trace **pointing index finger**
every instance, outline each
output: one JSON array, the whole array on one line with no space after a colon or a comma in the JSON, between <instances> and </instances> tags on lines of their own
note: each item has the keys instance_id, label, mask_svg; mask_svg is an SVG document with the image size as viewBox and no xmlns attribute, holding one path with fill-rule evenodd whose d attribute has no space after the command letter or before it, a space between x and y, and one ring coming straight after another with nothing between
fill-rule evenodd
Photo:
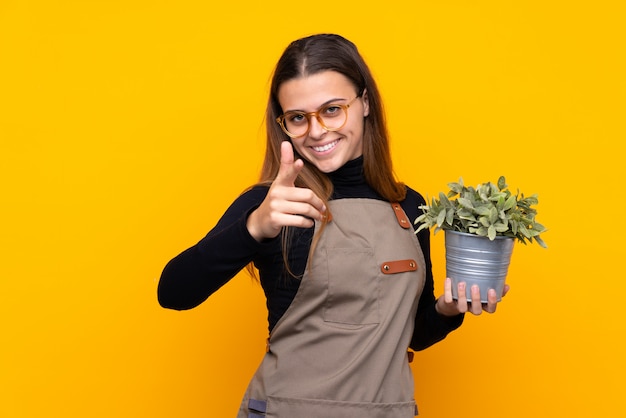
<instances>
[{"instance_id":1,"label":"pointing index finger","mask_svg":"<svg viewBox=\"0 0 626 418\"><path fill-rule=\"evenodd\" d=\"M303 162L299 160L294 161L294 154L292 144L286 140L281 143L280 167L275 182L284 186L294 186L297 177L303 166Z\"/></svg>"}]
</instances>

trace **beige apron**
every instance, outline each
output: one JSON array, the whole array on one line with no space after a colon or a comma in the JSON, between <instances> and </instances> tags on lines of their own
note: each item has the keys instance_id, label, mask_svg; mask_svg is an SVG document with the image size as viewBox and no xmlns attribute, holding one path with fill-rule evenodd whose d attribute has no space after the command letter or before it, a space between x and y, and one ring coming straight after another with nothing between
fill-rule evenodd
<instances>
[{"instance_id":1,"label":"beige apron","mask_svg":"<svg viewBox=\"0 0 626 418\"><path fill-rule=\"evenodd\" d=\"M329 202L332 219L323 232L294 299L286 312L273 329L268 340L268 351L250 384L242 402L238 418L407 418L416 416L413 378L408 359L407 349L412 336L418 300L424 286L425 270L424 257L409 221L400 205L369 199L342 199Z\"/></svg>"}]
</instances>

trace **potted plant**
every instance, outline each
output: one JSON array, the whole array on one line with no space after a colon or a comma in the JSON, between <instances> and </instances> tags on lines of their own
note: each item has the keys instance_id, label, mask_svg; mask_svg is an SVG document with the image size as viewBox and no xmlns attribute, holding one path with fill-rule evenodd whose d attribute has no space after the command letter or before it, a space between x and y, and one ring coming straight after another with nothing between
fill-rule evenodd
<instances>
[{"instance_id":1,"label":"potted plant","mask_svg":"<svg viewBox=\"0 0 626 418\"><path fill-rule=\"evenodd\" d=\"M524 244L535 242L542 247L548 247L539 235L547 229L535 220L537 212L532 206L538 204L537 194L526 197L518 191L515 195L509 190L504 176L500 176L496 185L490 182L479 184L476 188L465 186L462 177L458 182L448 183L450 189L447 195L440 191L439 198L432 198L431 204L418 207L424 212L414 221L417 226L416 233L426 228L434 228L434 234L441 230L445 230L446 262L446 273L453 281L453 297L458 298L457 284L462 281L466 282L467 297L470 301L470 289L475 284L479 285L482 302L486 302L488 289L492 288L496 290L499 302L502 295L514 242L518 241Z\"/></svg>"}]
</instances>

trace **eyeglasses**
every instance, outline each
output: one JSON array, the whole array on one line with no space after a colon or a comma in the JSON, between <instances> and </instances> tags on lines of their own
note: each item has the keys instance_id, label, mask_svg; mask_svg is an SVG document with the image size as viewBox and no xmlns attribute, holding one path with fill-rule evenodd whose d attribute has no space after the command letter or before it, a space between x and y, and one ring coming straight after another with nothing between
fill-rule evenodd
<instances>
[{"instance_id":1,"label":"eyeglasses","mask_svg":"<svg viewBox=\"0 0 626 418\"><path fill-rule=\"evenodd\" d=\"M292 138L296 138L304 136L309 132L311 124L310 119L313 115L323 128L328 131L336 131L344 127L348 118L348 109L356 99L360 97L360 94L346 104L330 103L320 107L317 111L313 112L289 111L278 117L276 121L287 135Z\"/></svg>"}]
</instances>

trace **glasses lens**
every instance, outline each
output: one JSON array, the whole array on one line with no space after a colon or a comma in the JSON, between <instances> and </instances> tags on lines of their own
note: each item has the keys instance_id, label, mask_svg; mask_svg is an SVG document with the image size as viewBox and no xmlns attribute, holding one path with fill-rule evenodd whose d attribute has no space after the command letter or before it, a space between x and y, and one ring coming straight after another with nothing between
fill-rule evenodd
<instances>
[{"instance_id":1,"label":"glasses lens","mask_svg":"<svg viewBox=\"0 0 626 418\"><path fill-rule=\"evenodd\" d=\"M324 127L328 130L337 130L343 127L347 119L347 113L345 107L334 104L329 105L325 106L319 110L319 115L323 123Z\"/></svg>"},{"instance_id":2,"label":"glasses lens","mask_svg":"<svg viewBox=\"0 0 626 418\"><path fill-rule=\"evenodd\" d=\"M295 136L299 136L303 135L307 132L309 123L306 114L299 112L288 112L284 114L283 121L283 126L291 135Z\"/></svg>"},{"instance_id":3,"label":"glasses lens","mask_svg":"<svg viewBox=\"0 0 626 418\"><path fill-rule=\"evenodd\" d=\"M305 135L308 131L311 117L316 117L326 130L331 131L335 131L341 129L345 124L347 120L347 106L342 106L335 104L330 104L321 108L317 111L315 116L301 112L288 112L284 114L282 122L285 129L291 136L296 137Z\"/></svg>"}]
</instances>

